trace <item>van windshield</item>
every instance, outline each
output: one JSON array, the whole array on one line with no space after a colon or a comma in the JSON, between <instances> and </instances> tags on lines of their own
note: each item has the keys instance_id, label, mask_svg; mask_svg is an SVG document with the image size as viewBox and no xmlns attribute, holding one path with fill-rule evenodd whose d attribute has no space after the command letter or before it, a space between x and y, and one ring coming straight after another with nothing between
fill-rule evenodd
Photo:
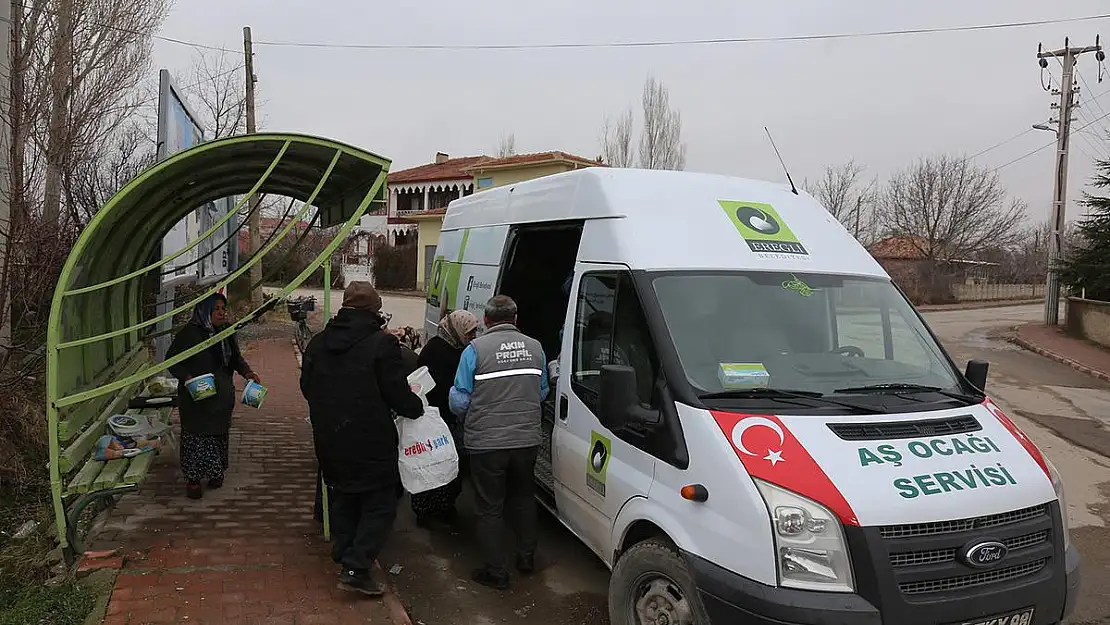
<instances>
[{"instance_id":1,"label":"van windshield","mask_svg":"<svg viewBox=\"0 0 1110 625\"><path fill-rule=\"evenodd\" d=\"M963 399L961 379L913 309L889 280L838 275L770 272L679 272L655 274L651 280L661 312L682 368L695 394L702 398L773 396L773 389L811 396L895 395L902 396L928 391Z\"/></svg>"}]
</instances>

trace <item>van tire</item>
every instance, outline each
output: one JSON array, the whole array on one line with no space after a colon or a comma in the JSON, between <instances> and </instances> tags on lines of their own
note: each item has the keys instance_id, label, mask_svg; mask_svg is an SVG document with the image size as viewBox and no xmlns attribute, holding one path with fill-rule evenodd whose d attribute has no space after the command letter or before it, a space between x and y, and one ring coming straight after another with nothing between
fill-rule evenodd
<instances>
[{"instance_id":1,"label":"van tire","mask_svg":"<svg viewBox=\"0 0 1110 625\"><path fill-rule=\"evenodd\" d=\"M639 610L663 610L669 615L666 621L674 625L709 625L709 620L686 561L668 540L653 538L636 544L622 553L613 568L609 586L609 613L611 625L644 625L654 621L639 617ZM652 607L652 596L657 596L661 599ZM675 601L676 590L680 599Z\"/></svg>"}]
</instances>

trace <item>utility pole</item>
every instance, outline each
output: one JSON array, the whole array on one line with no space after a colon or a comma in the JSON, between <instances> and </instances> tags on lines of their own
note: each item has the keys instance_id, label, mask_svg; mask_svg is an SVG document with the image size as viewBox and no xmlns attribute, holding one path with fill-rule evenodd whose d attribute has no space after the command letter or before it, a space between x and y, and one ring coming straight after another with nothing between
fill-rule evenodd
<instances>
[{"instance_id":1,"label":"utility pole","mask_svg":"<svg viewBox=\"0 0 1110 625\"><path fill-rule=\"evenodd\" d=\"M10 88L13 75L12 48L19 44L13 40L12 2L0 0L0 367L9 348L11 332L10 297L10 271L7 264L10 235L12 228L10 186L10 163L9 159L11 143L10 113L13 107Z\"/></svg>"},{"instance_id":2,"label":"utility pole","mask_svg":"<svg viewBox=\"0 0 1110 625\"><path fill-rule=\"evenodd\" d=\"M1048 68L1048 59L1053 57L1061 59L1062 69L1057 136L1057 151L1051 219L1052 228L1048 244L1048 264L1045 299L1045 324L1051 326L1058 325L1060 285L1056 267L1060 259L1062 244L1061 234L1065 227L1068 153L1072 110L1075 104L1073 95L1078 91L1074 86L1074 67L1079 56L1086 53L1100 53L1102 49L1096 36L1095 46L1071 47L1066 37L1064 48L1045 52L1039 44L1038 51L1038 62L1042 70Z\"/></svg>"},{"instance_id":3,"label":"utility pole","mask_svg":"<svg viewBox=\"0 0 1110 625\"><path fill-rule=\"evenodd\" d=\"M854 237L859 241L860 227L860 219L862 206L863 196L857 196L855 212Z\"/></svg>"},{"instance_id":4,"label":"utility pole","mask_svg":"<svg viewBox=\"0 0 1110 625\"><path fill-rule=\"evenodd\" d=\"M251 27L243 27L246 81L245 85L247 134L256 133L255 91L256 77L254 72ZM249 241L252 257L259 253L261 245L261 225L262 221L259 208L260 198L256 193L250 199ZM250 280L252 287L250 296L252 308L256 308L262 305L262 263L259 259L251 268L250 275Z\"/></svg>"}]
</instances>

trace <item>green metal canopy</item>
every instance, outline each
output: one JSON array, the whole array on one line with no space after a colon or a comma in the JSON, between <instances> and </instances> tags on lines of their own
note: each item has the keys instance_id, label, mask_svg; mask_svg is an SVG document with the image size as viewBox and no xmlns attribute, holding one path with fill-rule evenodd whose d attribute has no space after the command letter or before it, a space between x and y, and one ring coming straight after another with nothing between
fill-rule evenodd
<instances>
[{"instance_id":1,"label":"green metal canopy","mask_svg":"<svg viewBox=\"0 0 1110 625\"><path fill-rule=\"evenodd\" d=\"M302 218L315 206L320 227L342 226L329 246L281 292L284 298L329 258L372 204L385 201L388 159L336 141L307 135L261 133L209 141L174 155L149 168L124 187L101 209L82 233L62 270L51 306L47 339L47 411L50 445L50 473L59 530L64 529L63 479L77 453L69 454L75 445L87 446L113 397L207 347L207 343L160 363L148 364L146 342L158 322L184 311L245 273L295 228L294 218L245 264L213 284L192 301L162 315L144 316L144 296L158 289L164 266L195 248L233 219L251 196L265 194L287 196L305 203L297 217ZM185 248L168 258L159 258L162 240L172 227L200 206L222 198L242 195L241 204ZM209 343L224 339L261 310L256 310L232 327L214 336Z\"/></svg>"}]
</instances>

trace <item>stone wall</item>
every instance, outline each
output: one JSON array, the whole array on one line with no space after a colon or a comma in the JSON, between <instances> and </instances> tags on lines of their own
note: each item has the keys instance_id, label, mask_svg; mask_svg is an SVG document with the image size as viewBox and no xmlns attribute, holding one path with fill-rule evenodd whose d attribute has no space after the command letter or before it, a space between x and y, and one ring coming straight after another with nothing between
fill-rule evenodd
<instances>
[{"instance_id":1,"label":"stone wall","mask_svg":"<svg viewBox=\"0 0 1110 625\"><path fill-rule=\"evenodd\" d=\"M1088 300L1070 296L1067 300L1066 313L1066 327L1068 333L1078 337L1087 339L1104 346L1110 348L1110 302Z\"/></svg>"}]
</instances>

